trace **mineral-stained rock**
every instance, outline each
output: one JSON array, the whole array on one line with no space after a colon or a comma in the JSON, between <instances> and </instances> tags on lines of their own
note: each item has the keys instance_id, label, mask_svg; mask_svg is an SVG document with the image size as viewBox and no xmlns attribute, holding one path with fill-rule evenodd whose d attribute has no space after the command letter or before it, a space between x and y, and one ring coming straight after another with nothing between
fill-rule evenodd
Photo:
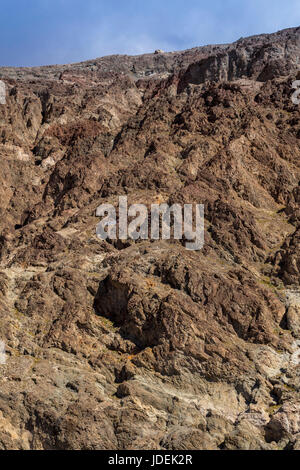
<instances>
[{"instance_id":1,"label":"mineral-stained rock","mask_svg":"<svg viewBox=\"0 0 300 470\"><path fill-rule=\"evenodd\" d=\"M300 332L300 305L291 305L287 310L287 315L286 313L287 319L287 326L290 331L297 337L299 336Z\"/></svg>"},{"instance_id":2,"label":"mineral-stained rock","mask_svg":"<svg viewBox=\"0 0 300 470\"><path fill-rule=\"evenodd\" d=\"M0 68L0 78L6 85L6 104L0 104L0 340L5 342L6 361L0 364L0 449L299 449L300 358L299 213L300 192L299 107L292 102L292 82L299 77L300 27L272 34L240 39L232 45L208 46L181 52L149 54L141 56L112 56L72 65L21 69ZM202 203L205 207L205 244L201 251L187 251L183 240L101 241L96 238L96 208L102 203L118 204L118 196L127 195L129 204Z\"/></svg>"}]
</instances>

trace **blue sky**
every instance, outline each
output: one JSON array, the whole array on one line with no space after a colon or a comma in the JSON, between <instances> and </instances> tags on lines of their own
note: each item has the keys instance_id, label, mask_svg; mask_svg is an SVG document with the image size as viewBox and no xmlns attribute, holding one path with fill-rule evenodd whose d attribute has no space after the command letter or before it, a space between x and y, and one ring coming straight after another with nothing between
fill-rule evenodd
<instances>
[{"instance_id":1,"label":"blue sky","mask_svg":"<svg viewBox=\"0 0 300 470\"><path fill-rule=\"evenodd\" d=\"M136 0L0 0L0 65L26 66L67 63L90 59L110 54L139 54L153 51L158 48L168 51L180 50L206 44L231 42L241 37L266 32L272 32L285 28L300 25L300 0Z\"/></svg>"}]
</instances>

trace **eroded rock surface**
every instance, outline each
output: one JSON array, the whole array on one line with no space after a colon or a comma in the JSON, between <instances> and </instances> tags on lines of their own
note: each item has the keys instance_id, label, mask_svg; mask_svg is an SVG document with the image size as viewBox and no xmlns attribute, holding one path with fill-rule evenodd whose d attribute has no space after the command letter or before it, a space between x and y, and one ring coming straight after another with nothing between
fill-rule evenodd
<instances>
[{"instance_id":1,"label":"eroded rock surface","mask_svg":"<svg viewBox=\"0 0 300 470\"><path fill-rule=\"evenodd\" d=\"M6 84L6 104L0 105L0 338L6 345L6 364L0 364L0 449L300 449L299 381L300 326L300 217L299 106L292 103L292 82L299 77L300 27L269 35L243 38L231 45L208 46L177 53L158 53L135 57L112 56L78 64L27 69L0 68L0 79ZM187 251L180 241L103 242L96 238L96 209L102 202L117 205L120 195L127 195L130 203L203 203L205 207L205 246L200 252Z\"/></svg>"}]
</instances>

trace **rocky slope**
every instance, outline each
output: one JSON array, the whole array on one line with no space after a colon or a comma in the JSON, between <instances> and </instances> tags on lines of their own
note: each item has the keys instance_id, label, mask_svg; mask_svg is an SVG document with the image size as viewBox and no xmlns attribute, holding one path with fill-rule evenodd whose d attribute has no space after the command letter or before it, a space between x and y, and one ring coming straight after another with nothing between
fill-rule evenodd
<instances>
[{"instance_id":1,"label":"rocky slope","mask_svg":"<svg viewBox=\"0 0 300 470\"><path fill-rule=\"evenodd\" d=\"M6 364L0 364L0 449L300 449L300 274L300 147L299 107L291 102L292 83L298 76L300 56L300 27L271 34L242 39L231 45L208 46L176 53L149 54L137 57L113 56L78 64L27 69L0 68L0 78L7 88L6 105L0 105L0 257L0 339L6 343ZM96 238L96 207L105 201L117 205L119 195L127 195L130 203L205 203L205 247L199 252L187 251L180 241L103 242Z\"/></svg>"}]
</instances>

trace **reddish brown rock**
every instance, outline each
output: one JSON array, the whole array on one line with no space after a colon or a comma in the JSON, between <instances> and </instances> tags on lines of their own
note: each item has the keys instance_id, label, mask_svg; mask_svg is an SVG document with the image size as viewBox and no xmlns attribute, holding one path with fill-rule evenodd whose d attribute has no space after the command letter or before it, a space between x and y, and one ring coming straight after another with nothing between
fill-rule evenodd
<instances>
[{"instance_id":1,"label":"reddish brown rock","mask_svg":"<svg viewBox=\"0 0 300 470\"><path fill-rule=\"evenodd\" d=\"M112 56L72 65L20 69L0 68L0 79L6 83L6 105L0 105L0 216L0 340L5 342L6 361L1 368L0 425L0 449L299 449L299 253L299 134L299 107L291 102L292 82L296 79L300 54L299 27L272 34L242 39L231 45L208 46L176 53L160 53L134 57ZM96 236L96 207L102 203L117 204L120 195L127 195L130 203L203 203L205 207L205 245L199 253L186 250L183 241L100 242Z\"/></svg>"}]
</instances>

